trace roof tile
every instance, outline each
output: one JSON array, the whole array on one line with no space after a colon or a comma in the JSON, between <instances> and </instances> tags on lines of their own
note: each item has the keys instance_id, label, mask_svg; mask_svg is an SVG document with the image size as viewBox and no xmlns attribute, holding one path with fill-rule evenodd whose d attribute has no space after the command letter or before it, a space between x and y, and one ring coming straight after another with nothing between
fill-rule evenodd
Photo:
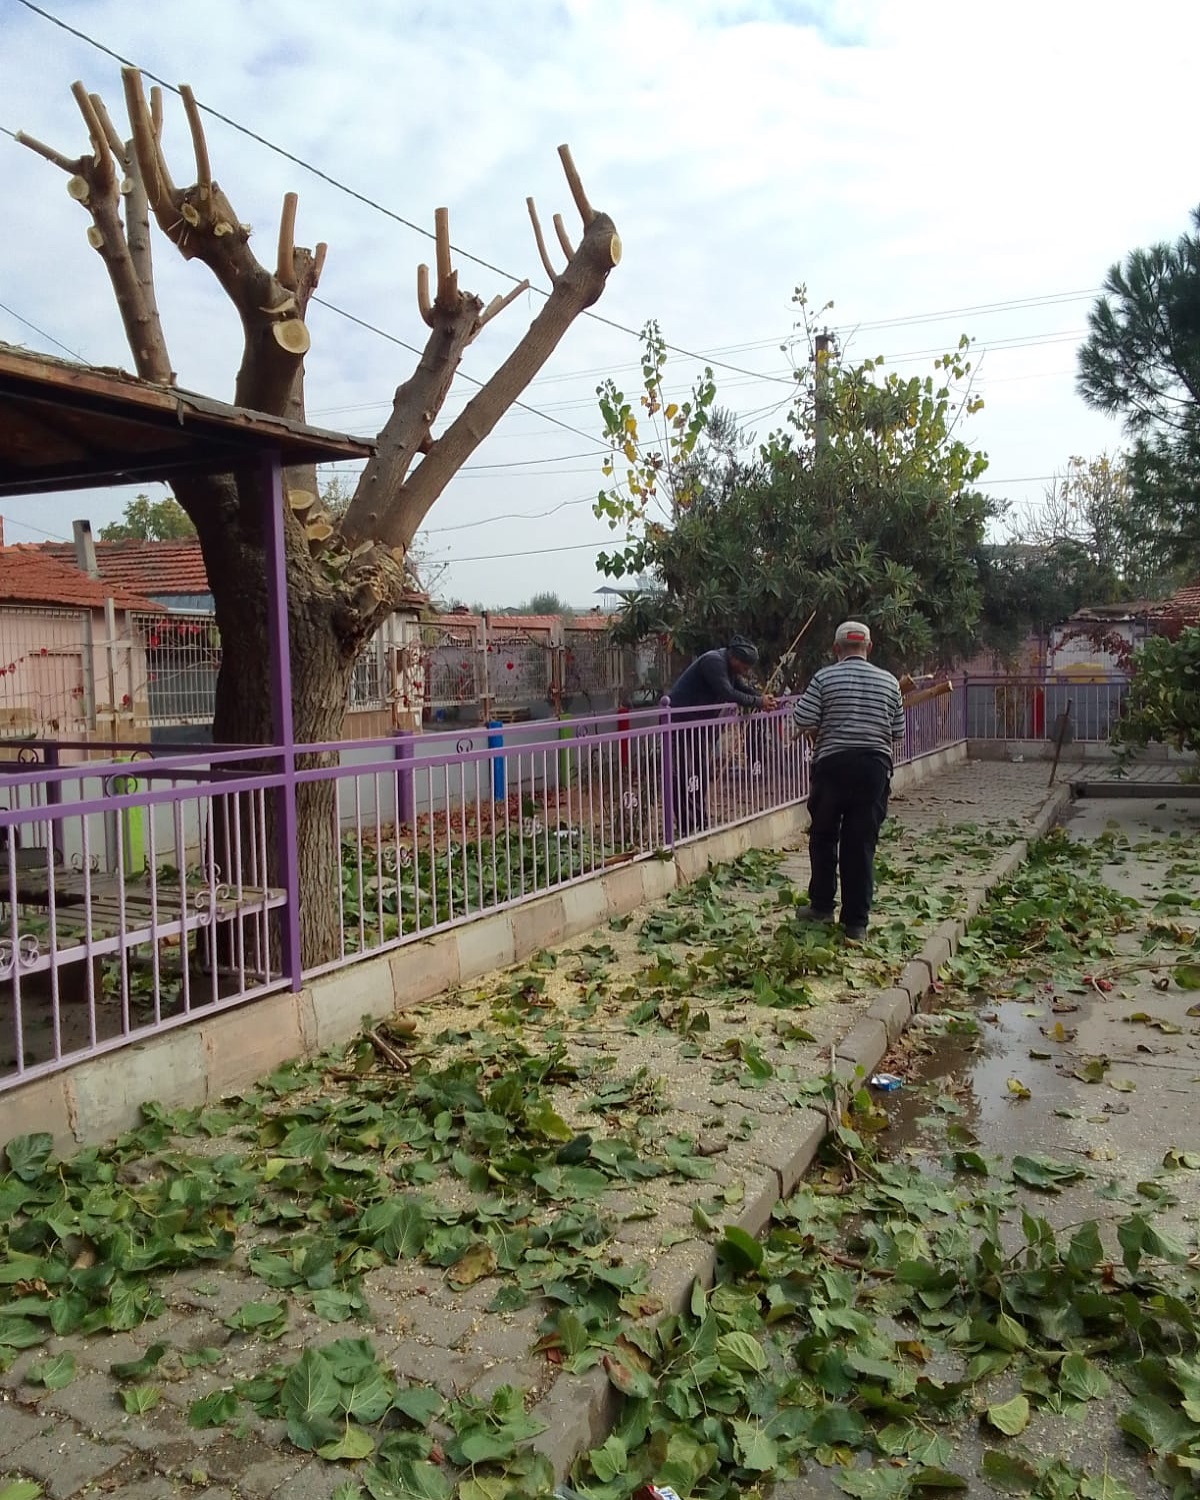
<instances>
[{"instance_id":1,"label":"roof tile","mask_svg":"<svg viewBox=\"0 0 1200 1500\"><path fill-rule=\"evenodd\" d=\"M211 592L198 539L161 541L136 540L108 541L97 540L94 545L99 573L106 583L124 586L146 595L206 594ZM52 556L75 564L75 550L71 543L45 543L41 549Z\"/></svg>"},{"instance_id":2,"label":"roof tile","mask_svg":"<svg viewBox=\"0 0 1200 1500\"><path fill-rule=\"evenodd\" d=\"M162 606L134 590L112 581L97 581L89 578L73 563L47 554L41 547L34 545L0 546L0 603L56 605L68 608L102 609L109 597L118 608L147 612L162 612Z\"/></svg>"}]
</instances>

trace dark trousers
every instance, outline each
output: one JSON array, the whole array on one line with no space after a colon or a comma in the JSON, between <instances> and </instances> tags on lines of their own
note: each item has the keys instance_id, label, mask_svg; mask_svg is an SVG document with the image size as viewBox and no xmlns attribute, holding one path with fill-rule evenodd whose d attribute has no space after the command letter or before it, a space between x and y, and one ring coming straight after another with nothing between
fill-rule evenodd
<instances>
[{"instance_id":1,"label":"dark trousers","mask_svg":"<svg viewBox=\"0 0 1200 1500\"><path fill-rule=\"evenodd\" d=\"M879 754L849 751L824 757L813 765L808 803L810 818L809 842L811 873L809 892L811 906L816 911L834 911L840 870L842 903L841 920L847 925L866 925L873 895L873 860L879 833L886 816L892 766Z\"/></svg>"}]
</instances>

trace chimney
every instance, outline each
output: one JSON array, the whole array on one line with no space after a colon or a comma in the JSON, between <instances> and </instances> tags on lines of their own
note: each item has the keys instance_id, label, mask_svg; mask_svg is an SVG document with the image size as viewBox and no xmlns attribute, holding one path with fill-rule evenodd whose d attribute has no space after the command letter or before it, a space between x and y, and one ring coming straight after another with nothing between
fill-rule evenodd
<instances>
[{"instance_id":1,"label":"chimney","mask_svg":"<svg viewBox=\"0 0 1200 1500\"><path fill-rule=\"evenodd\" d=\"M100 576L96 558L95 547L89 520L83 519L73 521L73 532L77 566L91 579L98 580Z\"/></svg>"}]
</instances>

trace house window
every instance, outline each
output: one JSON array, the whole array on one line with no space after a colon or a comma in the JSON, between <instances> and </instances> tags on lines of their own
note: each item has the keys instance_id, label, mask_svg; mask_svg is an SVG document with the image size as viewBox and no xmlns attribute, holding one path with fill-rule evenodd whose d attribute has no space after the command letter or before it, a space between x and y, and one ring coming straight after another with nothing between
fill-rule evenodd
<instances>
[{"instance_id":1,"label":"house window","mask_svg":"<svg viewBox=\"0 0 1200 1500\"><path fill-rule=\"evenodd\" d=\"M349 709L370 709L384 707L383 642L378 634L371 639L360 653L354 665L350 686L348 703Z\"/></svg>"}]
</instances>

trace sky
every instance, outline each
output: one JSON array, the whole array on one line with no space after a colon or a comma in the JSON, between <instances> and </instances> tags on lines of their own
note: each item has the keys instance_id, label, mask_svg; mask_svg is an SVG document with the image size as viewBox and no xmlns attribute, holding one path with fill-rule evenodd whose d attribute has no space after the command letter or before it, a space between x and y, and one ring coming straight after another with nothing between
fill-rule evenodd
<instances>
[{"instance_id":1,"label":"sky","mask_svg":"<svg viewBox=\"0 0 1200 1500\"><path fill-rule=\"evenodd\" d=\"M433 209L447 206L460 283L488 301L524 277L546 287L523 202L532 193L547 229L554 211L579 228L555 150L568 141L591 201L616 220L624 252L594 313L575 322L543 371L436 503L420 542L429 559L448 565L439 593L500 608L549 589L576 607L596 602L595 553L614 539L590 506L603 481L596 385L610 375L628 395L638 391L639 328L654 317L671 345L667 395L683 396L705 362L715 369L719 402L762 438L782 420L789 392L794 288L803 283L851 357L881 356L902 375L921 374L964 333L975 338L976 391L986 404L960 431L991 460L984 484L1023 517L1070 458L1119 449L1120 424L1088 410L1075 392L1075 356L1106 269L1133 248L1183 234L1200 195L1195 159L1194 60L1200 52L1200 8L1190 0L1003 0L404 0L170 0L46 0L41 9L169 83L190 82L200 102L244 129L206 117L214 174L270 259L283 193L299 192L298 242L330 244L307 364L308 417L314 424L372 436L425 338L415 298L415 265L432 257ZM0 340L101 365L130 366L107 279L61 171L0 134L7 225L0 239ZM87 142L69 87L78 78L122 119L119 62L15 0L0 0L0 128L26 131L74 157ZM160 235L155 248L159 303L180 385L229 400L241 349L237 319L205 266L183 260ZM0 503L7 542L70 536L72 518L86 514L97 528L119 517L134 488ZM543 299L526 293L471 345L444 411L451 417L512 348ZM178 181L191 180L188 134L178 99L167 97L166 148Z\"/></svg>"}]
</instances>

